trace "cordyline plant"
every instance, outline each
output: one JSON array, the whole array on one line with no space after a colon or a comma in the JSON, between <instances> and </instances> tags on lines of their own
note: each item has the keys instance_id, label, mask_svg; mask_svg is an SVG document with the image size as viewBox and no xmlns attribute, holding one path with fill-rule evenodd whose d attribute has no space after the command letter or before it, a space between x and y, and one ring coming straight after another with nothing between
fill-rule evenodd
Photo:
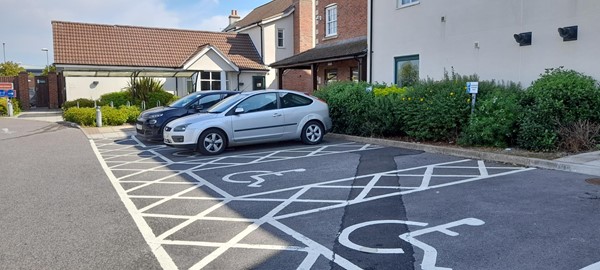
<instances>
[{"instance_id":1,"label":"cordyline plant","mask_svg":"<svg viewBox=\"0 0 600 270\"><path fill-rule=\"evenodd\" d=\"M135 100L148 102L149 93L154 92L164 91L163 83L158 80L149 77L145 77L137 78L132 77L125 90L129 92L132 98Z\"/></svg>"}]
</instances>

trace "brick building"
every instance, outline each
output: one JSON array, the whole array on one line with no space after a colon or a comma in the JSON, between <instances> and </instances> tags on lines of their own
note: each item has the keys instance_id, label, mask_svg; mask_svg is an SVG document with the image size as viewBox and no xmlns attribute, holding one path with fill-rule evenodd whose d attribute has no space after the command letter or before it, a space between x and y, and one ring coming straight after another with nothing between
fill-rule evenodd
<instances>
[{"instance_id":1,"label":"brick building","mask_svg":"<svg viewBox=\"0 0 600 270\"><path fill-rule=\"evenodd\" d=\"M225 28L224 32L234 32L248 34L251 38L266 65L285 59L310 49L314 47L314 32L313 21L314 15L313 0L274 0L256 8L242 19L234 9L229 17L230 22L229 26ZM281 88L306 92L311 91L312 83L310 69L306 70L299 69L283 71L280 75L276 69L270 69L263 79L264 81L263 88ZM278 79L280 76L285 78L284 83L280 83Z\"/></svg>"},{"instance_id":2,"label":"brick building","mask_svg":"<svg viewBox=\"0 0 600 270\"><path fill-rule=\"evenodd\" d=\"M368 4L366 0L315 0L315 27L314 31L316 47L271 64L270 67L278 69L278 74L285 74L291 70L303 70L310 69L312 73L312 91L334 81L366 81L367 67L367 10ZM280 84L285 85L287 77L279 76Z\"/></svg>"}]
</instances>

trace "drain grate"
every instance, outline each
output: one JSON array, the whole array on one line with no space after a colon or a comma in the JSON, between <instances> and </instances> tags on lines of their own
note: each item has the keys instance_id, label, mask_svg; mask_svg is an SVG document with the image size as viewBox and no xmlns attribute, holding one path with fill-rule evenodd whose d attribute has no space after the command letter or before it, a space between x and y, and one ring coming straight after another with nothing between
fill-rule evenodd
<instances>
[{"instance_id":1,"label":"drain grate","mask_svg":"<svg viewBox=\"0 0 600 270\"><path fill-rule=\"evenodd\" d=\"M596 185L600 185L600 178L589 178L591 179L586 179L585 181L590 184Z\"/></svg>"}]
</instances>

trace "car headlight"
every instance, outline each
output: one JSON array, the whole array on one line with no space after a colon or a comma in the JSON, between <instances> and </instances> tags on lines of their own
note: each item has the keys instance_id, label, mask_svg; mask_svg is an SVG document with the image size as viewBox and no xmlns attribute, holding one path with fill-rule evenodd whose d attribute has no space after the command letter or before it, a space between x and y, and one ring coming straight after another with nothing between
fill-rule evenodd
<instances>
[{"instance_id":1,"label":"car headlight","mask_svg":"<svg viewBox=\"0 0 600 270\"><path fill-rule=\"evenodd\" d=\"M162 112L161 114L151 114L146 117L149 119L153 119L158 118L162 116L163 116Z\"/></svg>"},{"instance_id":2,"label":"car headlight","mask_svg":"<svg viewBox=\"0 0 600 270\"><path fill-rule=\"evenodd\" d=\"M187 126L191 125L190 124L186 124L184 125L177 126L172 130L175 132L185 132L187 128Z\"/></svg>"}]
</instances>

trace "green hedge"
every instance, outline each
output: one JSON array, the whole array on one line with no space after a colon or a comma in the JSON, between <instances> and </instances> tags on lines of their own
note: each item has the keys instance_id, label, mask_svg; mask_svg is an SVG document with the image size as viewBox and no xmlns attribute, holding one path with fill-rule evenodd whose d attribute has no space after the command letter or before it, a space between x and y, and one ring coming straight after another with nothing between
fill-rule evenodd
<instances>
[{"instance_id":1,"label":"green hedge","mask_svg":"<svg viewBox=\"0 0 600 270\"><path fill-rule=\"evenodd\" d=\"M108 106L102 106L101 108L103 125L110 126L122 125L125 123L135 123L137 116L141 112L137 106L126 107L128 106L121 106L119 109ZM67 121L76 123L82 126L96 126L96 109L94 108L71 107L63 112L63 118Z\"/></svg>"},{"instance_id":2,"label":"green hedge","mask_svg":"<svg viewBox=\"0 0 600 270\"><path fill-rule=\"evenodd\" d=\"M597 81L591 77L575 71L558 68L548 70L530 86L521 100L524 113L519 123L520 127L518 133L518 145L523 148L539 151L552 151L557 149L561 141L569 138L560 138L558 131L559 126L571 124L577 121L588 120L594 123L600 123L600 89Z\"/></svg>"},{"instance_id":3,"label":"green hedge","mask_svg":"<svg viewBox=\"0 0 600 270\"><path fill-rule=\"evenodd\" d=\"M477 96L477 100L474 114L471 115L468 124L464 129L458 142L463 145L506 147L515 143L519 118L522 114L522 108L518 102L523 92L520 86L514 83L500 84L496 84L493 82L480 82L480 92Z\"/></svg>"},{"instance_id":4,"label":"green hedge","mask_svg":"<svg viewBox=\"0 0 600 270\"><path fill-rule=\"evenodd\" d=\"M108 93L100 96L101 105L110 105L112 101L114 107L119 107L125 105L130 101L130 105L133 105L132 99L130 94L125 91L121 91L123 92L118 92Z\"/></svg>"}]
</instances>

